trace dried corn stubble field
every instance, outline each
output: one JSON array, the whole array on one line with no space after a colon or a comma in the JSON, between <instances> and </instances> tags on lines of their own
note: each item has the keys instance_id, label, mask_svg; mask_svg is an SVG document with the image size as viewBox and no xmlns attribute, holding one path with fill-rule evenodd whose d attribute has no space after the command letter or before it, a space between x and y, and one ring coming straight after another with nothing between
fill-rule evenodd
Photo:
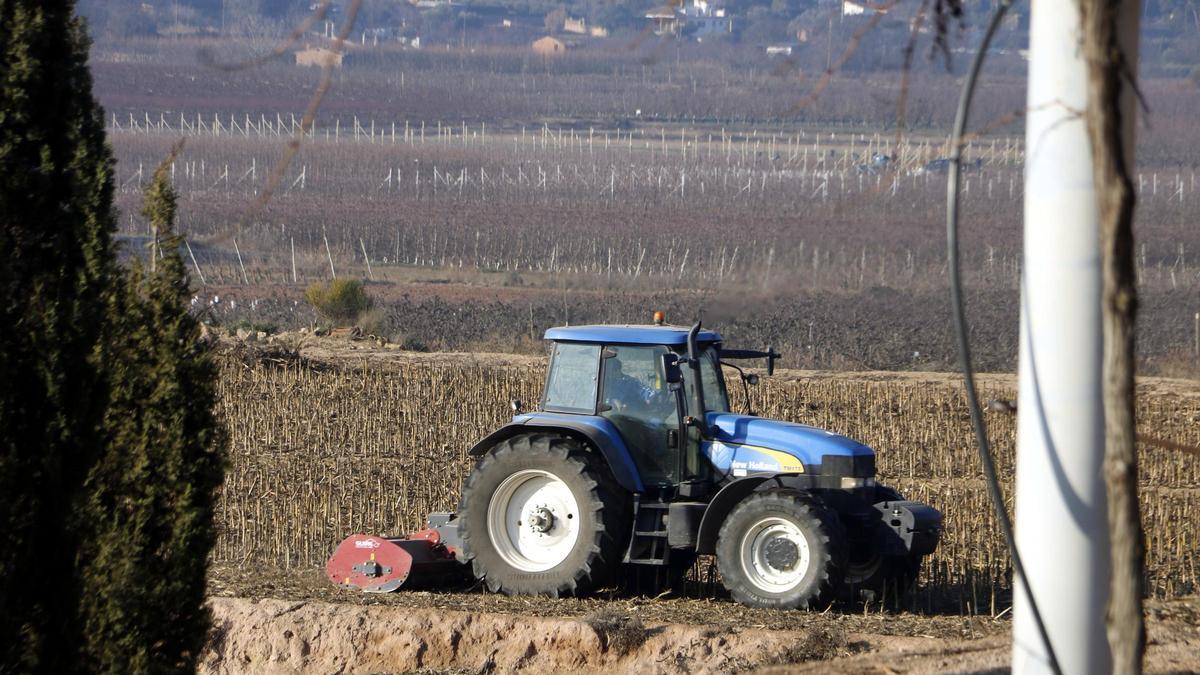
<instances>
[{"instance_id":1,"label":"dried corn stubble field","mask_svg":"<svg viewBox=\"0 0 1200 675\"><path fill-rule=\"evenodd\" d=\"M320 567L338 540L355 531L397 535L418 529L429 511L455 509L460 486L473 464L465 451L480 437L508 420L508 400L538 401L545 368L542 360L522 358L477 359L446 355L405 356L390 350L331 348L329 339L303 349L304 358L269 359L231 351L222 359L221 410L231 436L230 465L218 512L220 533L213 557L220 567L252 565L296 569ZM942 545L926 567L911 609L994 614L1008 605L1007 559L986 496L958 379L938 375L801 373L785 372L751 390L754 409L761 415L811 424L850 435L877 449L880 479L945 511L947 526ZM1141 481L1150 593L1165 598L1197 593L1200 520L1200 462L1193 455L1144 447ZM1138 396L1142 433L1193 446L1200 445L1200 387L1143 386ZM1013 415L989 413L988 420L1007 494L1011 492L1015 423ZM1012 377L994 377L983 381L984 398L1015 398ZM692 572L697 586L714 586L713 566L704 561Z\"/></svg>"}]
</instances>

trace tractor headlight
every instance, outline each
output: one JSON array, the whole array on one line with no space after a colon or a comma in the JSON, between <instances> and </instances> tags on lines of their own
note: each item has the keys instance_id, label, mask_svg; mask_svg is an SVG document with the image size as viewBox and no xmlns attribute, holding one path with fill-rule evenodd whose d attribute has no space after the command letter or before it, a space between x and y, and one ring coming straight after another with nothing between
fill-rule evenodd
<instances>
[{"instance_id":1,"label":"tractor headlight","mask_svg":"<svg viewBox=\"0 0 1200 675\"><path fill-rule=\"evenodd\" d=\"M855 489L873 487L875 486L875 477L842 477L840 480L840 487L843 489Z\"/></svg>"}]
</instances>

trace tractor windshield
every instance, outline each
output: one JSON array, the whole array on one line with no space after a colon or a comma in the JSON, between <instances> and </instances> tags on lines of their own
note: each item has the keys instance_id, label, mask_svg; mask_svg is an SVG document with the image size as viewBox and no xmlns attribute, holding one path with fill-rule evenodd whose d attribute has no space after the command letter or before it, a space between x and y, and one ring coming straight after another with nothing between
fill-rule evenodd
<instances>
[{"instance_id":1,"label":"tractor windshield","mask_svg":"<svg viewBox=\"0 0 1200 675\"><path fill-rule=\"evenodd\" d=\"M719 363L718 353L715 345L707 345L701 349L699 356L701 364L701 375L706 408L711 412L730 412L728 397L724 378ZM694 401L693 383L690 378L685 377L687 401Z\"/></svg>"}]
</instances>

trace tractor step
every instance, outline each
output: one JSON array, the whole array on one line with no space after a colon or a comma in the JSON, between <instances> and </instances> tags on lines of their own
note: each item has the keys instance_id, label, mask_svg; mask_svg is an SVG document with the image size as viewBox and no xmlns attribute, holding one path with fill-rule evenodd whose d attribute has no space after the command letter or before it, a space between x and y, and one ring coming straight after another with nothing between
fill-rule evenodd
<instances>
[{"instance_id":1,"label":"tractor step","mask_svg":"<svg viewBox=\"0 0 1200 675\"><path fill-rule=\"evenodd\" d=\"M635 494L633 501L633 527L631 531L629 544L623 561L632 564L661 566L666 564L670 556L670 549L667 543L668 535L667 525L670 503L658 501L642 501L641 495Z\"/></svg>"}]
</instances>

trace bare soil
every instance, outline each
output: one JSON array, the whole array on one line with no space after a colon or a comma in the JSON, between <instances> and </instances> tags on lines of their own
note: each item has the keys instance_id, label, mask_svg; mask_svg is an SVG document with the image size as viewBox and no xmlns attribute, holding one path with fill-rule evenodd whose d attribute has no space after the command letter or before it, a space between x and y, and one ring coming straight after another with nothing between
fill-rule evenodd
<instances>
[{"instance_id":1,"label":"bare soil","mask_svg":"<svg viewBox=\"0 0 1200 675\"><path fill-rule=\"evenodd\" d=\"M907 613L834 611L823 612L754 610L723 599L647 598L610 594L581 600L511 597L470 590L462 592L403 591L386 595L363 594L333 587L319 570L279 571L251 567L213 569L209 591L214 615L213 636L199 669L204 673L317 671L326 672L595 672L606 671L650 673L731 672L795 673L808 672L919 673L1004 671L1009 667L1011 623L1008 616L931 616ZM1200 597L1148 603L1149 647L1145 670L1152 673L1200 672Z\"/></svg>"},{"instance_id":2,"label":"bare soil","mask_svg":"<svg viewBox=\"0 0 1200 675\"><path fill-rule=\"evenodd\" d=\"M543 350L542 333L546 328L565 324L647 322L653 309L664 310L671 321L687 323L699 315L734 345L760 348L773 344L788 367L840 371L955 371L957 351L943 289L925 287L902 290L870 287L860 290L806 288L796 292L661 290L507 287L477 275L475 282L446 276L441 284L432 279L372 283L367 290L377 303L368 324L394 341L419 350L467 352L494 351L536 354ZM1169 292L1143 291L1139 336L1140 373L1200 379L1193 348L1194 293L1181 289ZM206 288L205 302L220 297L220 305L209 308L212 320L229 327L246 321L292 329L322 321L304 299L301 285L263 285ZM992 372L1015 372L1018 340L1015 319L1019 309L1015 290L997 287L972 291L968 317L972 328L972 351L978 369Z\"/></svg>"}]
</instances>

